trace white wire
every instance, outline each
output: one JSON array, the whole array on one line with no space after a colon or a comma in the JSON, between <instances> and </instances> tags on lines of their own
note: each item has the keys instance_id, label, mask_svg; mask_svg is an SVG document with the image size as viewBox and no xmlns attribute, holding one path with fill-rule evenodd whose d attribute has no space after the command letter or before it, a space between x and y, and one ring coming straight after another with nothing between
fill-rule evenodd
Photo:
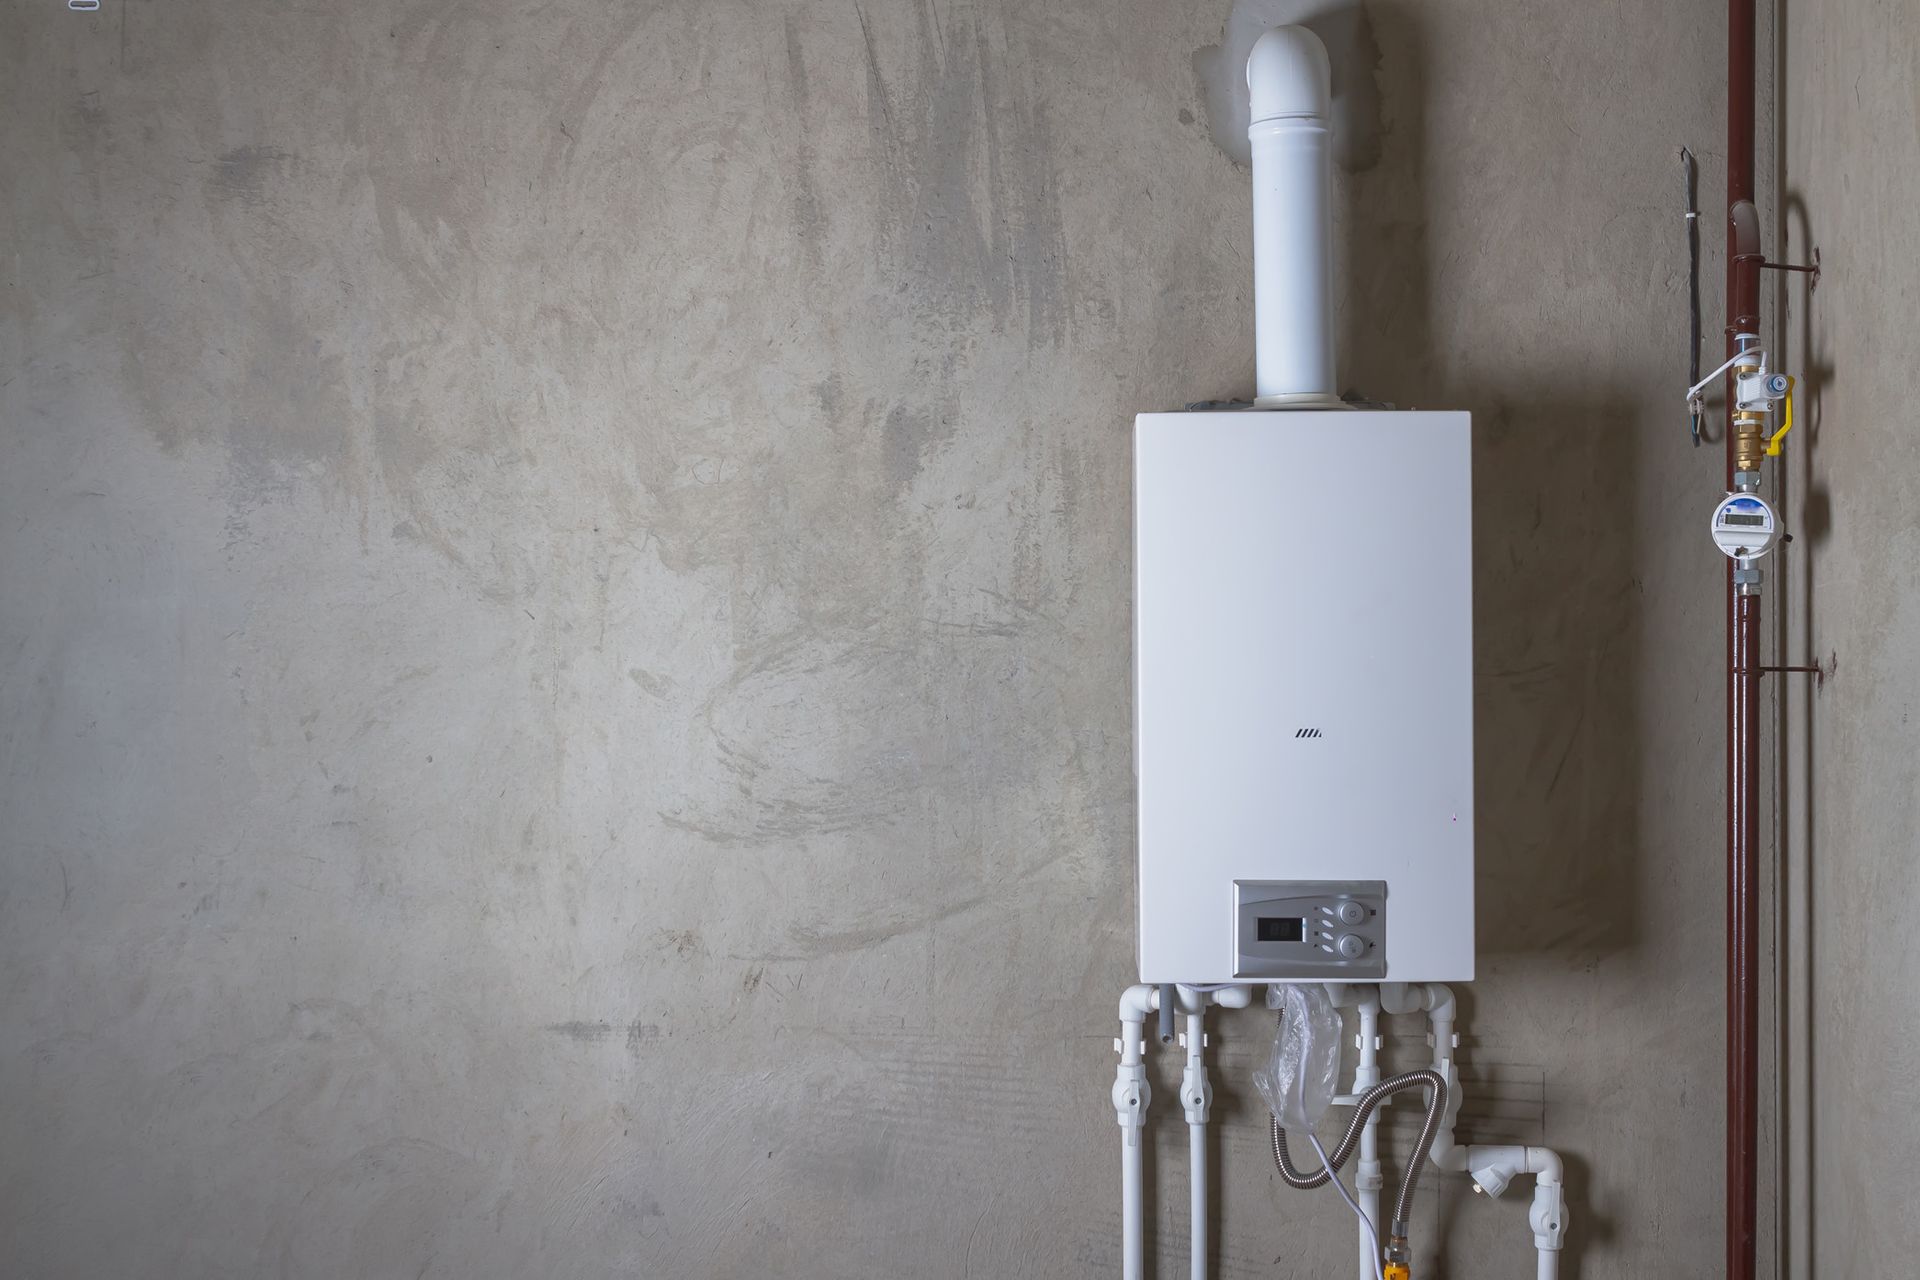
<instances>
[{"instance_id":1,"label":"white wire","mask_svg":"<svg viewBox=\"0 0 1920 1280\"><path fill-rule=\"evenodd\" d=\"M1373 1244L1373 1267L1380 1270L1384 1279L1383 1254L1375 1226L1348 1191L1338 1175L1332 1168L1331 1163L1324 1148L1316 1135L1309 1129L1307 1136L1328 1174L1329 1180L1344 1201L1360 1220Z\"/></svg>"}]
</instances>

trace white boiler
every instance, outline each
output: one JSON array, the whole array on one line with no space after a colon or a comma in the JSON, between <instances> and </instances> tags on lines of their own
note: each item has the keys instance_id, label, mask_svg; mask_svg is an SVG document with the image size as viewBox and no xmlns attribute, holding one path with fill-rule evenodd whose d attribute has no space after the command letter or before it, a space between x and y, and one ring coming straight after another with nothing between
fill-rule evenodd
<instances>
[{"instance_id":1,"label":"white boiler","mask_svg":"<svg viewBox=\"0 0 1920 1280\"><path fill-rule=\"evenodd\" d=\"M1199 984L1271 980L1462 981L1474 976L1473 811L1469 418L1462 412L1250 411L1140 414L1135 429L1135 728L1138 805L1139 966L1142 982Z\"/></svg>"},{"instance_id":2,"label":"white boiler","mask_svg":"<svg viewBox=\"0 0 1920 1280\"><path fill-rule=\"evenodd\" d=\"M1198 985L1268 981L1454 982L1474 977L1474 922L1470 422L1464 412L1350 411L1335 396L1328 235L1330 77L1324 48L1304 28L1281 27L1262 36L1249 62L1256 279L1257 401L1248 409L1139 415L1135 429L1135 731L1138 792L1138 959L1142 982Z\"/></svg>"}]
</instances>

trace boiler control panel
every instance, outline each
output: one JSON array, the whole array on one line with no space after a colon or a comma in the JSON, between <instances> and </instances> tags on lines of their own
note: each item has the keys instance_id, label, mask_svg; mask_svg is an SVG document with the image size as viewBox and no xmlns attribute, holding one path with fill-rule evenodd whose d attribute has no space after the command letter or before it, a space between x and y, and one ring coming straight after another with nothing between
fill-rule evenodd
<instances>
[{"instance_id":1,"label":"boiler control panel","mask_svg":"<svg viewBox=\"0 0 1920 1280\"><path fill-rule=\"evenodd\" d=\"M1238 881L1233 881L1234 978L1252 980L1378 980L1386 976L1386 885L1384 881Z\"/></svg>"}]
</instances>

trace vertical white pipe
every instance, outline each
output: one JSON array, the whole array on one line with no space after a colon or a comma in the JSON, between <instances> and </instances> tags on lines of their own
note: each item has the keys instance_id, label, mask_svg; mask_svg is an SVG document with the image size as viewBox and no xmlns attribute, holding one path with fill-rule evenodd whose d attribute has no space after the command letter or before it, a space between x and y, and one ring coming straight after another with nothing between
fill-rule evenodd
<instances>
[{"instance_id":1,"label":"vertical white pipe","mask_svg":"<svg viewBox=\"0 0 1920 1280\"><path fill-rule=\"evenodd\" d=\"M1536 1176L1535 1192L1529 1216L1538 1258L1538 1276L1550 1280L1557 1276L1558 1254L1564 1246L1569 1216L1564 1187L1565 1171L1563 1162L1557 1153L1545 1148L1527 1147L1524 1152L1524 1169Z\"/></svg>"},{"instance_id":2,"label":"vertical white pipe","mask_svg":"<svg viewBox=\"0 0 1920 1280\"><path fill-rule=\"evenodd\" d=\"M1441 1169L1459 1171L1465 1168L1465 1152L1454 1144L1455 1122L1463 1100L1454 1054L1455 999L1449 988L1442 984L1427 984L1420 989L1420 1003L1426 1007L1430 1023L1429 1037L1432 1048L1431 1066L1447 1084L1449 1093L1444 1105L1442 1122L1430 1151L1430 1159Z\"/></svg>"},{"instance_id":3,"label":"vertical white pipe","mask_svg":"<svg viewBox=\"0 0 1920 1280\"><path fill-rule=\"evenodd\" d=\"M1208 1233L1207 1130L1211 1092L1204 1065L1205 1034L1204 1021L1205 993L1197 993L1185 1018L1186 1064L1182 1084L1182 1100L1189 1127L1190 1201L1190 1280L1207 1280ZM1183 999L1188 997L1187 989L1182 989Z\"/></svg>"},{"instance_id":4,"label":"vertical white pipe","mask_svg":"<svg viewBox=\"0 0 1920 1280\"><path fill-rule=\"evenodd\" d=\"M1120 1059L1112 1092L1117 1121L1122 1130L1123 1280L1144 1280L1143 1176L1145 1119L1151 1096L1143 1062L1144 1017L1157 1003L1158 993L1152 986L1130 986L1119 1002L1121 1033L1118 1043Z\"/></svg>"},{"instance_id":5,"label":"vertical white pipe","mask_svg":"<svg viewBox=\"0 0 1920 1280\"><path fill-rule=\"evenodd\" d=\"M1143 1228L1142 1205L1143 1150L1138 1135L1134 1134L1131 1141L1123 1147L1123 1280L1143 1280Z\"/></svg>"},{"instance_id":6,"label":"vertical white pipe","mask_svg":"<svg viewBox=\"0 0 1920 1280\"><path fill-rule=\"evenodd\" d=\"M1380 1195L1384 1180L1378 1147L1377 1128L1381 1110L1378 1106L1363 1126L1355 1177L1357 1199L1368 1222L1380 1224ZM1353 1092L1357 1097L1378 1082L1380 1077L1378 1059L1380 1003L1377 995L1369 993L1358 999L1358 1055ZM1357 1223L1360 1280L1380 1280L1380 1259L1375 1255L1373 1238L1364 1223Z\"/></svg>"},{"instance_id":7,"label":"vertical white pipe","mask_svg":"<svg viewBox=\"0 0 1920 1280\"><path fill-rule=\"evenodd\" d=\"M1190 1280L1208 1280L1208 1237L1207 1128L1204 1121L1189 1126L1191 1178L1190 1217Z\"/></svg>"},{"instance_id":8,"label":"vertical white pipe","mask_svg":"<svg viewBox=\"0 0 1920 1280\"><path fill-rule=\"evenodd\" d=\"M1268 31L1255 44L1246 67L1250 100L1257 361L1256 403L1264 407L1337 407L1332 314L1329 124L1331 109L1331 71L1327 52L1318 37L1301 26L1281 26Z\"/></svg>"}]
</instances>

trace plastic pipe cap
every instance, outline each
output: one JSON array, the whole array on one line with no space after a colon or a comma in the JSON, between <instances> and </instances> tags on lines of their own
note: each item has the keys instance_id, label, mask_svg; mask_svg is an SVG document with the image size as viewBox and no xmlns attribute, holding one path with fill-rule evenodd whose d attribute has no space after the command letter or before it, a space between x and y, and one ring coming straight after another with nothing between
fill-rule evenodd
<instances>
[{"instance_id":1,"label":"plastic pipe cap","mask_svg":"<svg viewBox=\"0 0 1920 1280\"><path fill-rule=\"evenodd\" d=\"M1267 31L1254 45L1247 64L1251 124L1279 118L1328 118L1331 110L1331 70L1329 57L1319 37L1302 26L1280 26Z\"/></svg>"}]
</instances>

